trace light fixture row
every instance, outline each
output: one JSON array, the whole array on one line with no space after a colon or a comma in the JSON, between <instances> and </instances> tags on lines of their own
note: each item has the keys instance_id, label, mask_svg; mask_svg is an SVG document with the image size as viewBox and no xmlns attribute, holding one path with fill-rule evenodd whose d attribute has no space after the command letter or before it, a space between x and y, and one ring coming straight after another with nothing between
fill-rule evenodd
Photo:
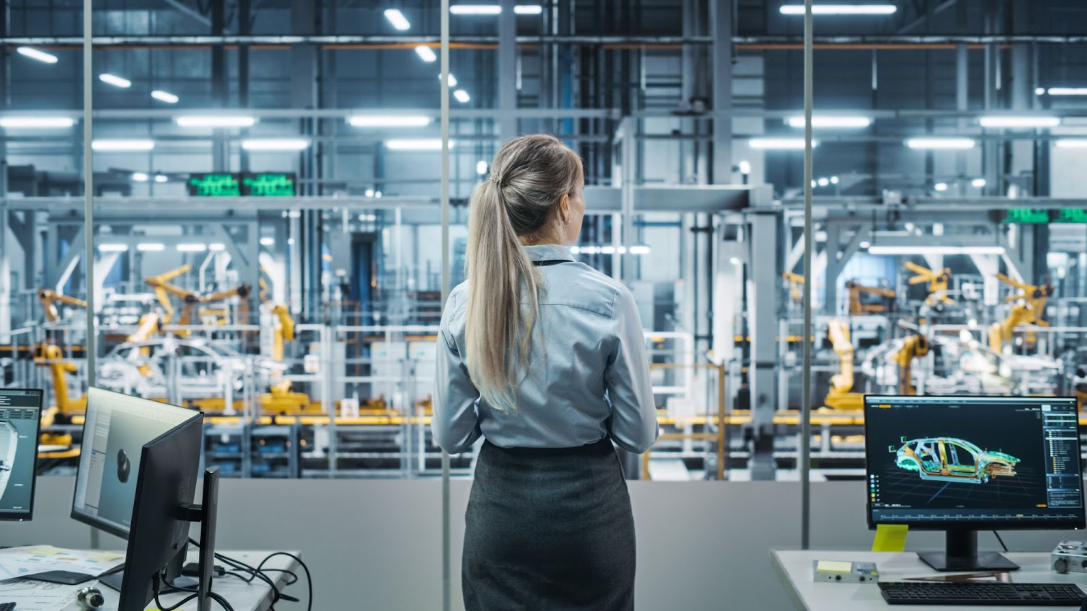
<instances>
[{"instance_id":1,"label":"light fixture row","mask_svg":"<svg viewBox=\"0 0 1087 611\"><path fill-rule=\"evenodd\" d=\"M179 252L220 252L226 249L225 243L212 243L208 244L198 243L180 243L175 245L175 249ZM130 248L128 244L124 243L112 243L108 242L99 244L97 247L100 252L109 252L116 253L127 252ZM160 252L166 250L166 244L154 242L145 242L136 244L136 250L142 252Z\"/></svg>"}]
</instances>

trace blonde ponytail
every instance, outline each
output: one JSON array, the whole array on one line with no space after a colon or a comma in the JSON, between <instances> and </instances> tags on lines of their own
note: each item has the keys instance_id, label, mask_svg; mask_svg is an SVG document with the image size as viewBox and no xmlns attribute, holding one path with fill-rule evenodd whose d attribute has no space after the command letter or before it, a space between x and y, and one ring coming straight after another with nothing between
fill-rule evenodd
<instances>
[{"instance_id":1,"label":"blonde ponytail","mask_svg":"<svg viewBox=\"0 0 1087 611\"><path fill-rule=\"evenodd\" d=\"M470 377L484 399L496 409L513 409L513 387L528 356L538 315L538 281L537 272L522 245L520 237L531 235L543 228L562 196L571 193L582 180L581 162L576 154L551 135L529 135L512 140L504 145L492 161L491 176L475 189L470 202L466 256L468 291L465 329L466 361Z\"/></svg>"}]
</instances>

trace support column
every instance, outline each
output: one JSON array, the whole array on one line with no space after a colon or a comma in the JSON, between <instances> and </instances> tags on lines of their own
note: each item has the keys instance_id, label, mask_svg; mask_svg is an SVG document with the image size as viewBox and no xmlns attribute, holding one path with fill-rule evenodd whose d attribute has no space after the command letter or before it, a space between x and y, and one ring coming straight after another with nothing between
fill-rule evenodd
<instances>
[{"instance_id":1,"label":"support column","mask_svg":"<svg viewBox=\"0 0 1087 611\"><path fill-rule=\"evenodd\" d=\"M498 89L500 121L499 125L501 141L505 142L517 136L518 132L518 120L513 114L517 106L517 85L516 80L517 58L515 0L502 0L501 5L502 11L499 18Z\"/></svg>"},{"instance_id":2,"label":"support column","mask_svg":"<svg viewBox=\"0 0 1087 611\"><path fill-rule=\"evenodd\" d=\"M238 45L238 102L240 108L249 108L250 104L249 98L250 64L250 50L249 45ZM241 36L247 36L251 34L251 8L252 0L238 0L238 31ZM239 149L239 171L244 172L249 171L249 154L245 149ZM247 134L248 130L242 132Z\"/></svg>"},{"instance_id":3,"label":"support column","mask_svg":"<svg viewBox=\"0 0 1087 611\"><path fill-rule=\"evenodd\" d=\"M227 104L227 93L228 89L225 59L225 49L223 45L211 45L211 83L212 105L217 108L225 108ZM213 171L226 172L230 170L229 144L226 129L213 129L212 164ZM225 0L213 0L211 6L211 32L213 36L222 36L225 31Z\"/></svg>"},{"instance_id":4,"label":"support column","mask_svg":"<svg viewBox=\"0 0 1087 611\"><path fill-rule=\"evenodd\" d=\"M834 315L839 314L839 300L837 282L843 268L842 262L838 259L838 255L841 251L841 227L839 223L828 221L825 226L827 232L825 277L824 282L825 290L824 309L827 314Z\"/></svg>"},{"instance_id":5,"label":"support column","mask_svg":"<svg viewBox=\"0 0 1087 611\"><path fill-rule=\"evenodd\" d=\"M711 49L713 72L713 106L715 113L713 124L713 152L712 183L717 184L727 184L731 182L732 176L731 146L732 142L732 120L730 115L732 108L732 0L710 0L710 17L713 40Z\"/></svg>"},{"instance_id":6,"label":"support column","mask_svg":"<svg viewBox=\"0 0 1087 611\"><path fill-rule=\"evenodd\" d=\"M750 338L750 361L748 365L748 381L752 419L750 434L754 443L751 465L752 480L774 480L775 463L773 457L773 419L777 406L775 376L777 365L777 347L775 339L777 332L779 277L778 253L779 217L775 212L753 213L749 218L750 236L748 242L747 319Z\"/></svg>"},{"instance_id":7,"label":"support column","mask_svg":"<svg viewBox=\"0 0 1087 611\"><path fill-rule=\"evenodd\" d=\"M968 46L960 43L956 48L956 109L965 112L968 108L968 92L969 88L968 71ZM957 172L960 178L965 176L967 171L967 157L964 153L956 156L957 164ZM968 121L961 118L958 122L959 133L966 133L968 128ZM982 193L987 193L991 185L988 185Z\"/></svg>"}]
</instances>

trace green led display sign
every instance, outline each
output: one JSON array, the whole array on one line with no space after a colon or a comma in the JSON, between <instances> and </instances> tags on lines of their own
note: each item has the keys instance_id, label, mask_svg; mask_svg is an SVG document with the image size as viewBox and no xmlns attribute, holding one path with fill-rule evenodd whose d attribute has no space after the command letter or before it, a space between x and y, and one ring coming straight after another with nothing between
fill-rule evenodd
<instances>
[{"instance_id":1,"label":"green led display sign","mask_svg":"<svg viewBox=\"0 0 1087 611\"><path fill-rule=\"evenodd\" d=\"M1007 210L1003 223L1008 224L1046 224L1050 223L1049 211L1043 209L1025 208L1017 208Z\"/></svg>"},{"instance_id":2,"label":"green led display sign","mask_svg":"<svg viewBox=\"0 0 1087 611\"><path fill-rule=\"evenodd\" d=\"M1081 208L1066 208L1053 210L1030 208L1017 208L1007 210L1002 223L1007 224L1031 225L1056 223L1071 224L1087 224L1087 209Z\"/></svg>"},{"instance_id":3,"label":"green led display sign","mask_svg":"<svg viewBox=\"0 0 1087 611\"><path fill-rule=\"evenodd\" d=\"M1057 215L1053 222L1060 223L1087 224L1087 209L1077 208L1066 208L1057 211Z\"/></svg>"},{"instance_id":4,"label":"green led display sign","mask_svg":"<svg viewBox=\"0 0 1087 611\"><path fill-rule=\"evenodd\" d=\"M237 174L194 174L190 176L187 186L190 196L201 197L236 197L241 195L240 184Z\"/></svg>"},{"instance_id":5,"label":"green led display sign","mask_svg":"<svg viewBox=\"0 0 1087 611\"><path fill-rule=\"evenodd\" d=\"M248 174L242 179L243 190L246 195L257 197L282 197L295 195L295 180L293 174Z\"/></svg>"},{"instance_id":6,"label":"green led display sign","mask_svg":"<svg viewBox=\"0 0 1087 611\"><path fill-rule=\"evenodd\" d=\"M241 196L262 197L282 197L295 195L295 174L291 173L204 173L200 174L191 174L187 184L188 194L193 197L237 197Z\"/></svg>"}]
</instances>

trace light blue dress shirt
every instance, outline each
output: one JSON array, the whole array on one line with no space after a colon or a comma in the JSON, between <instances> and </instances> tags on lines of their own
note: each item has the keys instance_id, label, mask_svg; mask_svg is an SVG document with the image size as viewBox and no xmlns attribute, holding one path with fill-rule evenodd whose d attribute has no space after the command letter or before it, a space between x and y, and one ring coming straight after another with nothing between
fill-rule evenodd
<instances>
[{"instance_id":1,"label":"light blue dress shirt","mask_svg":"<svg viewBox=\"0 0 1087 611\"><path fill-rule=\"evenodd\" d=\"M658 427L642 326L633 296L625 286L584 264L576 262L567 248L558 244L525 247L532 261L565 261L558 264L537 266L543 281L540 289L538 326L529 354L530 362L514 390L515 409L498 410L491 407L474 386L466 368L464 332L467 295L467 282L453 288L444 310L437 345L437 372L432 429L436 442L450 454L468 450L481 435L498 447L557 448L580 447L610 437L620 448L643 454L657 439Z\"/></svg>"}]
</instances>

